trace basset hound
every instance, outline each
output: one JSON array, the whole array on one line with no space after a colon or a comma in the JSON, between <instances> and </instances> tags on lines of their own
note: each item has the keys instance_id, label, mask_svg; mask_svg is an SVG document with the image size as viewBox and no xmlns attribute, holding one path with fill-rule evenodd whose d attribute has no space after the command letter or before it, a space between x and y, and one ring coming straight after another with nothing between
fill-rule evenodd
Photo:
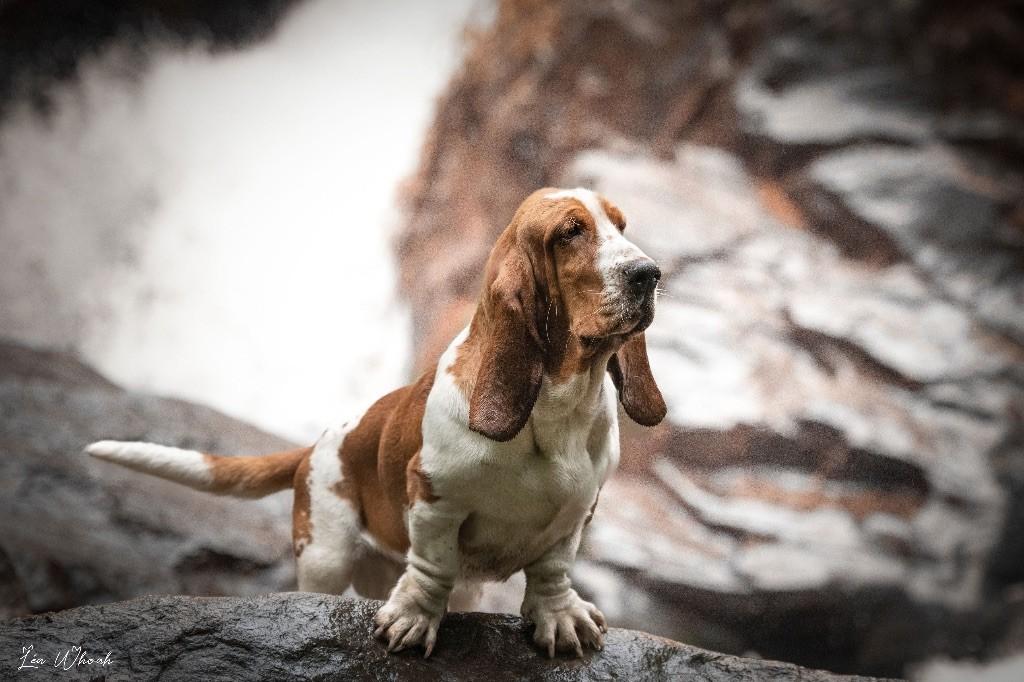
<instances>
[{"instance_id":1,"label":"basset hound","mask_svg":"<svg viewBox=\"0 0 1024 682\"><path fill-rule=\"evenodd\" d=\"M557 649L582 656L583 646L601 649L607 626L602 612L576 594L569 576L583 530L596 505L600 489L619 461L616 395L630 418L645 426L661 422L667 409L649 367L644 331L653 321L660 269L624 235L624 215L604 197L584 189L545 189L534 192L521 204L489 255L480 299L471 323L453 340L436 365L411 384L382 397L358 418L326 431L312 447L255 457L224 457L146 443L103 441L87 446L88 454L213 493L255 497L294 487L293 542L300 590L340 594L351 585L359 595L387 600L376 616L376 634L393 651L421 645L429 656L445 609L469 607L482 581L502 581L522 569L527 579L521 614L535 625L533 641L552 657Z\"/></svg>"}]
</instances>

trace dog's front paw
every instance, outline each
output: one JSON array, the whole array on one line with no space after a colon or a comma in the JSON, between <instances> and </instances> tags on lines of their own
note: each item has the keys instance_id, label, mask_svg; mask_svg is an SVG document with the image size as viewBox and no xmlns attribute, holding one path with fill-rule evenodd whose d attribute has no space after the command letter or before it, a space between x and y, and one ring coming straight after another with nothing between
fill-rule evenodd
<instances>
[{"instance_id":1,"label":"dog's front paw","mask_svg":"<svg viewBox=\"0 0 1024 682\"><path fill-rule=\"evenodd\" d=\"M579 657L583 657L583 645L598 650L603 649L603 636L607 631L607 625L603 614L595 605L580 598L574 590L569 590L569 594L557 599L541 599L533 601L528 598L522 613L535 624L533 638L536 645L547 651L549 657L553 657L556 651L572 651Z\"/></svg>"},{"instance_id":2,"label":"dog's front paw","mask_svg":"<svg viewBox=\"0 0 1024 682\"><path fill-rule=\"evenodd\" d=\"M376 628L374 632L374 636L387 642L387 651L395 652L421 644L425 650L424 657L429 657L436 642L437 633L443 612L435 614L425 609L407 595L393 594L386 604L377 613L375 619Z\"/></svg>"}]
</instances>

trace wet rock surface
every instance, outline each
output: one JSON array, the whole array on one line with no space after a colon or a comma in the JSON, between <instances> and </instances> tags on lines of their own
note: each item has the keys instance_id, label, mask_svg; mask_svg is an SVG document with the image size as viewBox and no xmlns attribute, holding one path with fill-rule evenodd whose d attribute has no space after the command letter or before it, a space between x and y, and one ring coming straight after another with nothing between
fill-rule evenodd
<instances>
[{"instance_id":1,"label":"wet rock surface","mask_svg":"<svg viewBox=\"0 0 1024 682\"><path fill-rule=\"evenodd\" d=\"M85 607L0 624L0 644L4 669L17 668L21 647L31 641L37 654L49 659L72 646L80 646L99 659L111 652L109 666L78 666L72 674L85 680L103 675L106 679L221 680L317 679L330 680L609 680L793 680L816 681L855 679L776 662L722 655L639 632L611 628L602 651L588 653L584 659L544 658L530 643L528 625L518 618L504 615L449 614L441 624L437 648L428 660L418 650L389 655L372 636L372 618L380 603L320 595L291 593L247 598L151 597L107 605ZM27 679L54 675L53 669L19 670Z\"/></svg>"},{"instance_id":2,"label":"wet rock surface","mask_svg":"<svg viewBox=\"0 0 1024 682\"><path fill-rule=\"evenodd\" d=\"M80 451L87 443L104 438L151 441L228 454L269 452L289 446L286 442L215 411L181 401L137 394L118 388L69 355L0 342L0 615L10 616L132 597L147 593L244 594L294 588L294 571L290 545L290 491L255 502L216 497L85 457Z\"/></svg>"},{"instance_id":3,"label":"wet rock surface","mask_svg":"<svg viewBox=\"0 0 1024 682\"><path fill-rule=\"evenodd\" d=\"M442 102L418 174L408 185L407 222L398 248L407 297L413 302L420 364L431 362L472 313L485 254L523 196L542 185L589 186L605 193L627 213L627 233L658 259L665 274L657 319L648 334L652 364L669 406L668 421L653 431L625 426L622 469L603 491L575 578L616 623L735 653L750 652L833 669L898 675L907 663L940 653L985 657L1014 633L1024 557L1012 530L1021 518L1024 394L1024 154L1019 50L1006 41L1024 31L1003 5L983 2L966 15L956 3L793 3L501 3L495 25L479 33Z\"/></svg>"}]
</instances>

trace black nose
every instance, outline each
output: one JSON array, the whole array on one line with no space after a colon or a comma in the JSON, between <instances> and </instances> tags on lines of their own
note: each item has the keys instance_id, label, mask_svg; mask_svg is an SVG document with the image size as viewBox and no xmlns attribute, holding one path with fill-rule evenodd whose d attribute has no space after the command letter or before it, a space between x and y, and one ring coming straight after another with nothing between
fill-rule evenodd
<instances>
[{"instance_id":1,"label":"black nose","mask_svg":"<svg viewBox=\"0 0 1024 682\"><path fill-rule=\"evenodd\" d=\"M639 260L624 265L622 271L624 278L630 289L637 293L644 294L648 293L654 289L661 277L661 272L659 267L651 260Z\"/></svg>"}]
</instances>

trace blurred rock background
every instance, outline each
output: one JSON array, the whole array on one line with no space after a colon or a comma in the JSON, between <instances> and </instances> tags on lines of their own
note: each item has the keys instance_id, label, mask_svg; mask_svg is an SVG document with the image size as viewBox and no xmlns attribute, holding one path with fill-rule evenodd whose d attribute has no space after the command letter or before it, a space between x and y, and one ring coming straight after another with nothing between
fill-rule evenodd
<instances>
[{"instance_id":1,"label":"blurred rock background","mask_svg":"<svg viewBox=\"0 0 1024 682\"><path fill-rule=\"evenodd\" d=\"M210 409L190 403L125 391L68 355L0 341L0 618L133 598L145 594L212 594L239 595L294 589L294 569L290 544L291 494L282 492L255 502L200 494L178 485L81 456L81 445L116 434L125 438L170 443L210 452L272 452L288 447L285 441Z\"/></svg>"},{"instance_id":2,"label":"blurred rock background","mask_svg":"<svg viewBox=\"0 0 1024 682\"><path fill-rule=\"evenodd\" d=\"M522 196L544 185L586 185L605 193L625 211L629 234L662 263L666 289L649 340L652 364L669 405L669 420L654 431L625 426L622 470L604 490L575 579L618 626L636 628L729 653L760 655L845 672L901 674L912 664L938 657L993 659L1024 648L1024 243L1024 17L1019 5L996 2L693 2L507 0L469 29L464 60L440 98L416 173L400 189L405 217L395 243L400 291L412 315L410 365L426 367L471 315L486 254ZM160 438L169 442L255 449L266 436L221 426L221 416L170 420L173 430L159 430L163 411L198 409L122 393L88 372L89 398L76 399L78 380L43 369L50 364L16 348L0 357L7 394L0 437L21 472L37 461L57 462L44 473L9 477L75 487L59 470L76 443L99 435ZM63 588L60 599L13 595L8 610L52 608L152 591L242 592L276 588L291 578L269 539L263 549L202 537L198 528L228 512L191 508L196 529L178 528L162 548L193 573L164 570L162 581L120 582L119 587ZM53 575L88 575L99 584L108 568L68 560L73 548L103 533L101 521L52 550ZM24 561L31 534L4 535L5 572L36 585L42 570ZM61 411L82 421L79 431L42 443L46 423L59 421L45 395L66 395ZM95 394L120 406L141 400L149 411L100 422ZM0 495L28 515L47 497L26 497L20 484ZM175 491L152 492L154 510L196 499ZM104 471L85 472L104 496L120 499ZM46 513L47 524L81 517L69 503ZM274 500L248 521L274 528Z\"/></svg>"},{"instance_id":3,"label":"blurred rock background","mask_svg":"<svg viewBox=\"0 0 1024 682\"><path fill-rule=\"evenodd\" d=\"M412 302L418 362L425 367L470 315L486 253L522 196L540 185L587 185L607 194L627 215L629 234L662 263L665 293L649 336L652 366L670 405L668 423L652 432L628 428L621 474L604 490L577 578L620 623L726 651L751 652L833 669L898 674L904 662L938 654L987 655L1021 643L1024 486L1024 29L1019 10L1001 3L667 2L531 2L502 2L494 25L474 35L466 61L442 98L419 172L406 187L407 222L398 247L404 291Z\"/></svg>"}]
</instances>

